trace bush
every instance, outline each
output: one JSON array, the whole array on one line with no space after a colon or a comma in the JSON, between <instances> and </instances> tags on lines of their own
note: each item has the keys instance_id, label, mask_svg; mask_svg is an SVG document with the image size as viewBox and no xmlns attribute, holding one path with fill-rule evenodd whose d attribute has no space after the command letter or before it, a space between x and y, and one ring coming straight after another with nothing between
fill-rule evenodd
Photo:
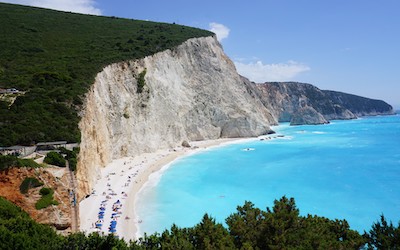
<instances>
[{"instance_id":1,"label":"bush","mask_svg":"<svg viewBox=\"0 0 400 250\"><path fill-rule=\"evenodd\" d=\"M39 180L34 177L26 177L23 181L20 186L20 191L22 194L26 194L30 188L33 188L38 187L44 185Z\"/></svg>"},{"instance_id":2,"label":"bush","mask_svg":"<svg viewBox=\"0 0 400 250\"><path fill-rule=\"evenodd\" d=\"M39 164L35 162L31 159L20 159L15 156L7 155L3 156L0 156L0 171L8 169L12 167L28 167L35 168L40 167L40 164Z\"/></svg>"},{"instance_id":3,"label":"bush","mask_svg":"<svg viewBox=\"0 0 400 250\"><path fill-rule=\"evenodd\" d=\"M59 204L57 201L53 200L53 195L54 191L50 188L43 188L40 190L40 194L42 195L41 199L39 199L35 205L35 208L38 210L45 208L51 205L57 205Z\"/></svg>"},{"instance_id":4,"label":"bush","mask_svg":"<svg viewBox=\"0 0 400 250\"><path fill-rule=\"evenodd\" d=\"M77 156L75 151L72 151L67 149L63 147L62 147L60 148L59 149L61 154L65 154L66 155L66 159L69 160L71 158L76 158L76 156Z\"/></svg>"},{"instance_id":5,"label":"bush","mask_svg":"<svg viewBox=\"0 0 400 250\"><path fill-rule=\"evenodd\" d=\"M8 155L4 155L6 156L0 156L0 170L5 170L9 168L17 165L18 159L17 157Z\"/></svg>"},{"instance_id":6,"label":"bush","mask_svg":"<svg viewBox=\"0 0 400 250\"><path fill-rule=\"evenodd\" d=\"M77 159L75 158L73 158L68 161L69 163L69 169L72 171L76 171L77 165Z\"/></svg>"},{"instance_id":7,"label":"bush","mask_svg":"<svg viewBox=\"0 0 400 250\"><path fill-rule=\"evenodd\" d=\"M66 155L66 161L67 159L69 164L69 168L71 171L75 171L76 170L77 162L77 155L79 152L79 147L74 147L72 151L67 149L63 147L59 149L61 153Z\"/></svg>"},{"instance_id":8,"label":"bush","mask_svg":"<svg viewBox=\"0 0 400 250\"><path fill-rule=\"evenodd\" d=\"M145 78L144 78L146 74L146 69L144 69L139 75L137 79L137 93L142 93L143 89L145 85Z\"/></svg>"},{"instance_id":9,"label":"bush","mask_svg":"<svg viewBox=\"0 0 400 250\"><path fill-rule=\"evenodd\" d=\"M52 189L50 188L45 187L43 188L38 192L43 196L47 195L51 193L52 193Z\"/></svg>"},{"instance_id":10,"label":"bush","mask_svg":"<svg viewBox=\"0 0 400 250\"><path fill-rule=\"evenodd\" d=\"M29 159L17 159L17 167L24 167L37 168L42 166L34 161L35 160Z\"/></svg>"},{"instance_id":11,"label":"bush","mask_svg":"<svg viewBox=\"0 0 400 250\"><path fill-rule=\"evenodd\" d=\"M65 167L66 165L66 161L61 154L54 151L50 151L46 156L44 160L45 163L58 166L61 167Z\"/></svg>"}]
</instances>

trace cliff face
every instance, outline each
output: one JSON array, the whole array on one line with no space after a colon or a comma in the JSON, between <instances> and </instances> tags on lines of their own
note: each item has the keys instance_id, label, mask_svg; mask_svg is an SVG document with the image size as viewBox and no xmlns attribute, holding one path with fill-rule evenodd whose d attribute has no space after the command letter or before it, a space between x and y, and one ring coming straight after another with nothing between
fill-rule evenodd
<instances>
[{"instance_id":1,"label":"cliff face","mask_svg":"<svg viewBox=\"0 0 400 250\"><path fill-rule=\"evenodd\" d=\"M353 95L338 92L321 90L310 84L294 82L270 82L272 83L256 84L260 92L260 97L266 107L278 118L279 122L289 122L293 125L310 124L323 124L335 119L353 119L359 116L385 114L393 114L393 110L390 105L382 101L370 99Z\"/></svg>"},{"instance_id":2,"label":"cliff face","mask_svg":"<svg viewBox=\"0 0 400 250\"><path fill-rule=\"evenodd\" d=\"M165 51L137 60L113 64L106 67L97 76L93 85L87 95L79 126L81 131L81 149L78 162L77 175L80 198L89 193L99 174L99 169L116 159L180 145L184 140L189 141L221 138L226 137L251 137L271 132L269 125L279 122L290 122L294 125L303 124L324 124L333 119L353 119L360 115L393 114L392 107L383 102L332 91L323 91L312 85L301 83L273 83L255 84L238 75L234 66L214 37L190 39L174 49Z\"/></svg>"},{"instance_id":3,"label":"cliff face","mask_svg":"<svg viewBox=\"0 0 400 250\"><path fill-rule=\"evenodd\" d=\"M357 116L378 115L389 115L395 113L392 106L381 100L376 100L367 98L345 93L334 91L325 90L323 91L333 102L345 107Z\"/></svg>"},{"instance_id":4,"label":"cliff face","mask_svg":"<svg viewBox=\"0 0 400 250\"><path fill-rule=\"evenodd\" d=\"M191 39L174 49L165 51L139 60L119 63L108 66L98 74L92 87L87 95L80 125L82 136L77 175L81 197L89 192L99 173L99 169L115 159L127 156L134 156L146 152L152 152L162 148L174 147L181 144L184 139L189 141L229 137L245 137L256 136L270 132L269 124L276 124L277 120L269 112L254 92L256 88L250 83L244 82L237 73L233 64L223 52L221 47L214 37Z\"/></svg>"}]
</instances>

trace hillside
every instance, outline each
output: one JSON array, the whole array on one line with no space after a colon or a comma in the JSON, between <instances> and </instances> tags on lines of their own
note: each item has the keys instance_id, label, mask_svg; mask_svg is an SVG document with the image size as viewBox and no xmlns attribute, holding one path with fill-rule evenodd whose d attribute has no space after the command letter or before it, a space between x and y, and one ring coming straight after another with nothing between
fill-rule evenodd
<instances>
[{"instance_id":1,"label":"hillside","mask_svg":"<svg viewBox=\"0 0 400 250\"><path fill-rule=\"evenodd\" d=\"M279 122L289 122L293 125L312 124L322 124L327 123L331 120L342 119L354 119L361 116L370 115L389 115L394 113L392 106L381 100L377 100L340 92L332 91L322 90L311 84L295 82L268 82L256 85L260 92L260 98L263 102L275 116Z\"/></svg>"},{"instance_id":2,"label":"hillside","mask_svg":"<svg viewBox=\"0 0 400 250\"><path fill-rule=\"evenodd\" d=\"M15 88L20 91L17 98L13 103L6 99L0 99L0 146L6 146L20 144L30 144L34 142L64 140L75 142L80 140L80 132L78 128L79 119L78 114L82 107L84 95L92 84L97 73L111 63L141 58L174 47L191 38L211 36L211 32L179 25L141 21L109 17L92 16L0 3L0 81L0 89Z\"/></svg>"},{"instance_id":3,"label":"hillside","mask_svg":"<svg viewBox=\"0 0 400 250\"><path fill-rule=\"evenodd\" d=\"M70 233L73 229L71 225L72 221L72 210L70 204L71 198L68 190L71 188L68 177L69 177L69 173L62 168L54 167L50 167L43 168L26 168L16 167L0 171L0 196L20 207L33 219L37 222L49 225L59 230L58 232L64 234ZM35 205L39 200L41 198L40 191L42 187L52 188L54 191L54 199L57 201L58 205L54 206L49 206L38 210ZM21 190L21 187L24 180L32 177L38 179L44 184L37 187L30 187L24 194Z\"/></svg>"}]
</instances>

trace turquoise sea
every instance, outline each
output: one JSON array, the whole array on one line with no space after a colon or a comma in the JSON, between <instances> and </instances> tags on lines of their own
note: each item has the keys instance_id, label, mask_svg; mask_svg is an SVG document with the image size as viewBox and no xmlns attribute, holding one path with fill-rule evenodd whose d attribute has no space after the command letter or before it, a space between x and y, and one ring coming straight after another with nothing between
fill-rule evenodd
<instances>
[{"instance_id":1,"label":"turquoise sea","mask_svg":"<svg viewBox=\"0 0 400 250\"><path fill-rule=\"evenodd\" d=\"M232 144L208 150L177 160L166 170L154 175L140 193L136 204L137 215L142 222L139 226L139 234L161 232L174 223L181 227L190 227L200 222L204 213L208 213L224 224L224 219L236 210L237 205L243 205L245 200L251 201L260 208L272 207L274 199L278 199L284 195L294 197L302 215L313 214L330 218L346 219L352 228L362 232L370 229L371 225L383 214L396 225L400 220L400 115L369 117L347 121L334 121L327 125L305 126L289 126L285 124L274 128L278 135L284 135L270 140L256 140L238 144Z\"/></svg>"}]
</instances>

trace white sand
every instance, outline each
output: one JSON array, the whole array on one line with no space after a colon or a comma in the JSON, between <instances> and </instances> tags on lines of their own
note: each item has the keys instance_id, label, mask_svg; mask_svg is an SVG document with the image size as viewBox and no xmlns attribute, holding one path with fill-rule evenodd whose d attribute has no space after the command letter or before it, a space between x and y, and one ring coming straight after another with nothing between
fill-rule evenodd
<instances>
[{"instance_id":1,"label":"white sand","mask_svg":"<svg viewBox=\"0 0 400 250\"><path fill-rule=\"evenodd\" d=\"M96 231L106 235L109 234L109 228L112 220L117 221L115 234L128 241L137 237L137 224L141 222L140 219L136 218L134 208L136 195L148 179L151 174L160 170L166 165L178 158L214 146L236 142L242 142L245 140L254 140L255 138L249 139L223 139L194 142L191 143L192 148L186 148L180 147L168 150L161 150L154 153L143 154L133 158L131 157L115 160L111 163L101 170L101 179L98 180L91 195L80 202L80 228L82 232L90 233ZM104 213L104 218L100 229L95 228L96 221L99 221L99 214L101 205L105 208ZM113 206L119 199L120 209L113 211ZM110 218L115 212L115 219Z\"/></svg>"}]
</instances>

